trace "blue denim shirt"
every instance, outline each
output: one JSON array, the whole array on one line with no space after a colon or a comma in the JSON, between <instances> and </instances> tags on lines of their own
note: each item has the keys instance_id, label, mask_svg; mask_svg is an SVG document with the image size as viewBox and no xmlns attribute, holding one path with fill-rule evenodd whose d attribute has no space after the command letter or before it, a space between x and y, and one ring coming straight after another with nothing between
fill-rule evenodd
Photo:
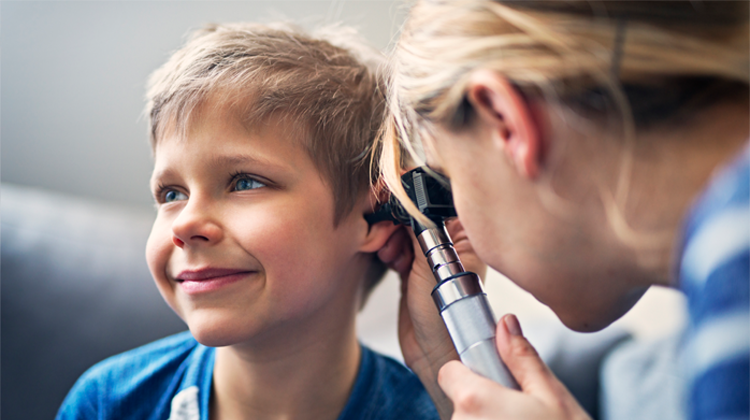
<instances>
[{"instance_id":1,"label":"blue denim shirt","mask_svg":"<svg viewBox=\"0 0 750 420\"><path fill-rule=\"evenodd\" d=\"M215 349L201 345L187 331L110 358L99 363L84 373L68 394L56 418L60 420L76 419L207 420L215 356ZM356 381L346 406L339 415L338 420L363 419L439 419L437 411L417 377L400 363L362 346L361 361Z\"/></svg>"}]
</instances>

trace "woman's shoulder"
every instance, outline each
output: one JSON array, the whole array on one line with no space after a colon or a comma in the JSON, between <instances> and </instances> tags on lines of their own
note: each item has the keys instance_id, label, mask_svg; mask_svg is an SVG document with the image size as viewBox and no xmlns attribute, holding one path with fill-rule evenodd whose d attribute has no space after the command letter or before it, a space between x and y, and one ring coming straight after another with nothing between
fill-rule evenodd
<instances>
[{"instance_id":1,"label":"woman's shoulder","mask_svg":"<svg viewBox=\"0 0 750 420\"><path fill-rule=\"evenodd\" d=\"M728 299L746 307L744 292L735 288L747 285L748 277L742 273L747 270L748 258L750 251L750 147L745 147L741 153L729 164L718 171L686 217L682 236L682 250L679 270L680 286L687 295L689 301L691 316L701 318L722 309L728 308ZM725 294L725 296L712 296L713 291Z\"/></svg>"},{"instance_id":2,"label":"woman's shoulder","mask_svg":"<svg viewBox=\"0 0 750 420\"><path fill-rule=\"evenodd\" d=\"M718 169L709 181L708 185L698 198L687 215L684 235L686 240L694 235L698 229L730 210L735 209L747 209L746 205L750 199L750 143L743 148L743 149L733 160L726 165Z\"/></svg>"},{"instance_id":3,"label":"woman's shoulder","mask_svg":"<svg viewBox=\"0 0 750 420\"><path fill-rule=\"evenodd\" d=\"M108 358L91 367L80 377L67 396L58 414L58 419L79 418L90 418L85 413L96 414L95 418L107 417L106 413L120 413L117 418L148 418L156 412L161 412L160 405L169 412L170 395L178 391L184 375L192 364L199 363L211 354L210 349L200 345L188 332L182 332Z\"/></svg>"},{"instance_id":4,"label":"woman's shoulder","mask_svg":"<svg viewBox=\"0 0 750 420\"><path fill-rule=\"evenodd\" d=\"M737 158L715 175L689 215L683 231L683 249L680 265L680 286L687 296L689 320L683 342L682 357L685 367L684 378L688 385L687 390L688 412L691 418L748 418L750 379L750 148L745 148Z\"/></svg>"}]
</instances>

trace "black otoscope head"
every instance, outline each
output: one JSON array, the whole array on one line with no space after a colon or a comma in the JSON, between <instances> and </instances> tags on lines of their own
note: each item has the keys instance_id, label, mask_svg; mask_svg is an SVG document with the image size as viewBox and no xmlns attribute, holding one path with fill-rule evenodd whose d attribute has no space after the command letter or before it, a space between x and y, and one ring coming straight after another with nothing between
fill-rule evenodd
<instances>
[{"instance_id":1,"label":"black otoscope head","mask_svg":"<svg viewBox=\"0 0 750 420\"><path fill-rule=\"evenodd\" d=\"M419 210L424 215L439 226L444 225L446 219L456 217L456 212L453 203L452 195L447 180L437 178L423 168L419 167L404 174L401 178L402 184L406 192L413 203ZM371 224L385 220L390 220L397 224L406 224L412 227L416 235L427 229L410 215L397 199L392 194L389 202L384 204L375 212L364 217Z\"/></svg>"}]
</instances>

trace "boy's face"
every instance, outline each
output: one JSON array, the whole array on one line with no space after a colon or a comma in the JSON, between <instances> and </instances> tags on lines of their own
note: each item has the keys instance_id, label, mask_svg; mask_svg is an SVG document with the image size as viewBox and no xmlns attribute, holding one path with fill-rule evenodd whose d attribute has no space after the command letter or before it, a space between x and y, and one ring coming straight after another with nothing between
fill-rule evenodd
<instances>
[{"instance_id":1,"label":"boy's face","mask_svg":"<svg viewBox=\"0 0 750 420\"><path fill-rule=\"evenodd\" d=\"M350 317L356 301L361 275L371 260L361 251L368 234L368 226L362 216L367 198L360 200L353 211L334 228L334 203L332 193L298 140L274 123L251 132L221 107L205 106L184 140L168 136L159 141L155 154L155 166L151 183L158 205L158 214L147 244L147 259L152 274L163 297L188 325L194 336L203 344L218 346L246 342L276 326L290 326L318 322L331 326L342 320L327 318Z\"/></svg>"}]
</instances>

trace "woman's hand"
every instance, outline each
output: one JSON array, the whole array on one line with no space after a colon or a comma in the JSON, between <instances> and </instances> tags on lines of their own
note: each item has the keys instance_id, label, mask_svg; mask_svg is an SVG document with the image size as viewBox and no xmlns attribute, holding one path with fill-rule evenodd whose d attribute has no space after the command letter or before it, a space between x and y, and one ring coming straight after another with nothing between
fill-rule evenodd
<instances>
[{"instance_id":1,"label":"woman's hand","mask_svg":"<svg viewBox=\"0 0 750 420\"><path fill-rule=\"evenodd\" d=\"M534 420L581 420L590 418L570 393L542 361L533 347L523 336L517 318L513 315L505 315L498 324L496 339L500 355L521 387L522 391L508 389L474 373L459 362L449 362L439 372L439 384L453 404L454 408L453 420L473 419Z\"/></svg>"},{"instance_id":2,"label":"woman's hand","mask_svg":"<svg viewBox=\"0 0 750 420\"><path fill-rule=\"evenodd\" d=\"M523 336L516 317L508 314L497 325L497 345L501 356L523 391L510 390L472 372L460 363L449 335L431 297L431 292L436 283L416 239L409 229L402 228L397 230L378 254L382 261L398 272L402 281L402 293L399 318L399 339L405 363L417 374L435 403L442 418L465 419L590 419L568 391L547 368L531 345ZM487 267L478 259L460 224L457 220L446 225L465 268L485 277Z\"/></svg>"},{"instance_id":3,"label":"woman's hand","mask_svg":"<svg viewBox=\"0 0 750 420\"><path fill-rule=\"evenodd\" d=\"M399 273L402 283L402 292L399 317L399 339L405 363L417 374L435 403L442 418L449 419L452 413L452 405L438 385L437 378L440 368L449 361L459 359L445 326L430 295L436 282L417 241L410 229L402 228L395 232L378 254L381 260ZM486 273L486 265L479 260L469 242L459 221L454 220L447 223L447 228L466 270L475 272L482 278Z\"/></svg>"}]
</instances>

